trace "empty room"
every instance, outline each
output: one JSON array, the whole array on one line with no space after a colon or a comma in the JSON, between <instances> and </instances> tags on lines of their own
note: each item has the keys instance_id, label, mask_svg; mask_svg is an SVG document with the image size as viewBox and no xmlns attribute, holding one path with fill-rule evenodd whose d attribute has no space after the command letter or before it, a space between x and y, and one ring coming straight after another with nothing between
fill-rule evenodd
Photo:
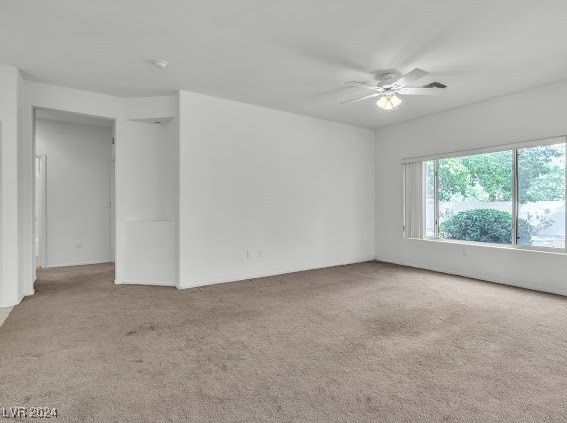
<instances>
[{"instance_id":1,"label":"empty room","mask_svg":"<svg viewBox=\"0 0 567 423\"><path fill-rule=\"evenodd\" d=\"M567 41L567 6L566 2L458 1L219 0L157 1L6 0L0 8L0 420L94 422L567 422L567 249L566 245Z\"/></svg>"}]
</instances>

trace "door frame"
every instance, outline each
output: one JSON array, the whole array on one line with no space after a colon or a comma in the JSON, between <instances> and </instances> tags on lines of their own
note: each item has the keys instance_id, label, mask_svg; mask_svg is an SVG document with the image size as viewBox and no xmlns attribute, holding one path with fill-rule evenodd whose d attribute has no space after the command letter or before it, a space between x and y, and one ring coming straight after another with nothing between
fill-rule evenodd
<instances>
[{"instance_id":1,"label":"door frame","mask_svg":"<svg viewBox=\"0 0 567 423\"><path fill-rule=\"evenodd\" d=\"M34 202L39 222L38 221L39 239L39 247L40 267L45 268L47 264L47 226L46 222L47 214L46 210L47 198L47 181L46 176L47 158L47 154L36 154L34 159L40 159L40 171L42 186L38 188L36 185L36 190L41 188L41 197L40 204L37 204L36 198L34 198ZM34 249L35 247L35 236L34 238ZM35 224L34 226L34 233L35 231Z\"/></svg>"}]
</instances>

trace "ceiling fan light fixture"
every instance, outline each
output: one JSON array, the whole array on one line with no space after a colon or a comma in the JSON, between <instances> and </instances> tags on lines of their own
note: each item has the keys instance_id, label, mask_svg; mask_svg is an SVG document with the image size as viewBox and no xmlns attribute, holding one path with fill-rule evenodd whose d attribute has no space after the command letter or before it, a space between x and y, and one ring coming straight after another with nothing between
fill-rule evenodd
<instances>
[{"instance_id":1,"label":"ceiling fan light fixture","mask_svg":"<svg viewBox=\"0 0 567 423\"><path fill-rule=\"evenodd\" d=\"M398 107L402 102L402 100L398 97L395 95L393 95L390 100L394 108Z\"/></svg>"},{"instance_id":2,"label":"ceiling fan light fixture","mask_svg":"<svg viewBox=\"0 0 567 423\"><path fill-rule=\"evenodd\" d=\"M380 97L376 104L380 109L389 111L397 109L403 101L395 94L408 95L438 95L444 93L447 86L439 82L435 82L419 87L413 86L415 82L427 75L427 71L416 68L400 78L393 73L382 74L380 80L380 84L375 84L366 82L352 81L344 83L351 86L371 90L371 94L341 102L341 104L351 103Z\"/></svg>"},{"instance_id":3,"label":"ceiling fan light fixture","mask_svg":"<svg viewBox=\"0 0 567 423\"><path fill-rule=\"evenodd\" d=\"M383 96L378 100L376 104L380 109L385 110L391 110L395 109L401 104L402 100L394 94L395 95L391 95Z\"/></svg>"}]
</instances>

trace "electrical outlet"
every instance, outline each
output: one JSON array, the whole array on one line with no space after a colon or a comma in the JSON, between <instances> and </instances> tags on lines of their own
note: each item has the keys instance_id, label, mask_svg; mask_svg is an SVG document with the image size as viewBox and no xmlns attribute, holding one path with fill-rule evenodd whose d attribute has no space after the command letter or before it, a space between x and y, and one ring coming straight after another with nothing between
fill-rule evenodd
<instances>
[{"instance_id":1,"label":"electrical outlet","mask_svg":"<svg viewBox=\"0 0 567 423\"><path fill-rule=\"evenodd\" d=\"M76 241L75 244L75 248L82 248L82 244L81 241Z\"/></svg>"}]
</instances>

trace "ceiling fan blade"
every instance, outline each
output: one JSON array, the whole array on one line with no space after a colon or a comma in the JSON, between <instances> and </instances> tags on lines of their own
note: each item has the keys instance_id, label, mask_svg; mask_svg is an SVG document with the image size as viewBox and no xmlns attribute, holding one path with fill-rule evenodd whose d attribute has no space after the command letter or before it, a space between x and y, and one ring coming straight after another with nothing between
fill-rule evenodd
<instances>
[{"instance_id":1,"label":"ceiling fan blade","mask_svg":"<svg viewBox=\"0 0 567 423\"><path fill-rule=\"evenodd\" d=\"M345 101L340 103L341 104L343 104L355 102L368 99L371 98L376 97L381 95L381 93L375 93L366 96L350 100Z\"/></svg>"},{"instance_id":2,"label":"ceiling fan blade","mask_svg":"<svg viewBox=\"0 0 567 423\"><path fill-rule=\"evenodd\" d=\"M416 68L404 76L390 84L390 86L400 88L405 87L405 86L422 78L429 73L419 68Z\"/></svg>"},{"instance_id":3,"label":"ceiling fan blade","mask_svg":"<svg viewBox=\"0 0 567 423\"><path fill-rule=\"evenodd\" d=\"M443 88L411 88L405 87L407 88L402 88L397 91L399 94L406 95L441 95L445 93L447 91Z\"/></svg>"},{"instance_id":4,"label":"ceiling fan blade","mask_svg":"<svg viewBox=\"0 0 567 423\"><path fill-rule=\"evenodd\" d=\"M363 82L354 81L350 81L345 83L347 85L369 89L374 90L383 90L382 88L377 86L378 85L374 85Z\"/></svg>"}]
</instances>

